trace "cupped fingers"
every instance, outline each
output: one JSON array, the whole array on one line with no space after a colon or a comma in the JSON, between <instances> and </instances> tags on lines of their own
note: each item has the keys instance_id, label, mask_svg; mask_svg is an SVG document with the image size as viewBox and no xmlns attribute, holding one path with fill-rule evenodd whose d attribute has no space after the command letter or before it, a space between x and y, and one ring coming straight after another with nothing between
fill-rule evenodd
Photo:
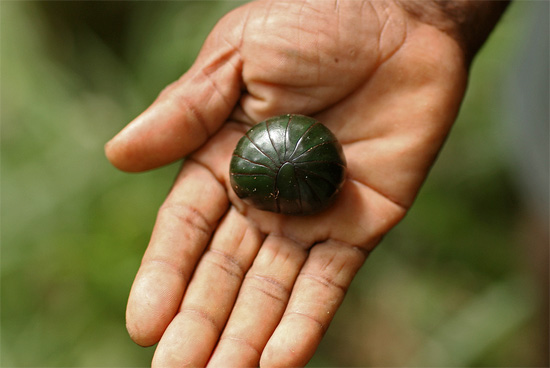
<instances>
[{"instance_id":1,"label":"cupped fingers","mask_svg":"<svg viewBox=\"0 0 550 368\"><path fill-rule=\"evenodd\" d=\"M260 357L267 341L275 329L286 307L295 281L307 255L307 249L300 244L286 238L270 235L266 239L253 264L245 277L234 308L212 357L208 364L209 367L239 367L258 366Z\"/></svg>"},{"instance_id":2,"label":"cupped fingers","mask_svg":"<svg viewBox=\"0 0 550 368\"><path fill-rule=\"evenodd\" d=\"M296 367L303 366L310 360L340 305L353 278L368 255L364 249L333 241L328 241L313 247L297 279L288 305L277 328L269 340L261 356L260 367Z\"/></svg>"},{"instance_id":3,"label":"cupped fingers","mask_svg":"<svg viewBox=\"0 0 550 368\"><path fill-rule=\"evenodd\" d=\"M126 315L127 328L133 340L140 345L148 346L157 342L178 310L186 287L196 263L207 244L221 216L227 211L228 199L224 188L206 168L190 160L186 162L169 195L160 209L150 242L130 292Z\"/></svg>"},{"instance_id":4,"label":"cupped fingers","mask_svg":"<svg viewBox=\"0 0 550 368\"><path fill-rule=\"evenodd\" d=\"M222 221L212 240L210 247L206 250L196 268L178 313L168 327L157 348L153 362L154 367L168 367L188 365L193 366L205 366L207 361L211 354L233 306L243 279L262 243L263 237L256 228L250 225L249 221L232 208Z\"/></svg>"}]
</instances>

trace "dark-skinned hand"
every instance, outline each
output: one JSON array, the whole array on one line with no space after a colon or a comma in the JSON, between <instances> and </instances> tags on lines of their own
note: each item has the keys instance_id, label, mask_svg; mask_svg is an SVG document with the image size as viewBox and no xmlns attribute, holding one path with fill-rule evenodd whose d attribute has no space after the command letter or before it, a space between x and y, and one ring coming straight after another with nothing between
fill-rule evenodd
<instances>
[{"instance_id":1,"label":"dark-skinned hand","mask_svg":"<svg viewBox=\"0 0 550 368\"><path fill-rule=\"evenodd\" d=\"M126 171L143 171L186 158L169 196L160 209L151 239L131 291L127 309L127 329L136 343L146 346L158 343L153 362L153 367L212 366L304 366L310 359L333 318L353 278L379 240L407 213L456 117L466 87L468 64L474 50L457 22L437 7L431 7L434 22L426 22L423 2L402 4L389 1L299 1L255 1L230 12L213 28L193 66L180 79L164 89L155 102L106 145L107 158L117 167ZM342 143L348 164L348 176L337 202L326 211L316 215L300 217L263 212L249 207L236 197L229 184L229 161L238 139L256 122L282 113L298 113L313 116L331 129Z\"/></svg>"}]
</instances>

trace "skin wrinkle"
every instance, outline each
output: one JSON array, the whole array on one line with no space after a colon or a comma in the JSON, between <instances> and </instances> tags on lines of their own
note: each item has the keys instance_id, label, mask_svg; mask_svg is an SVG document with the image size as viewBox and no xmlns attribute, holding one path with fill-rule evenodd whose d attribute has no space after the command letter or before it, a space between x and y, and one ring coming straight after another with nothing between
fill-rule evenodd
<instances>
[{"instance_id":1,"label":"skin wrinkle","mask_svg":"<svg viewBox=\"0 0 550 368\"><path fill-rule=\"evenodd\" d=\"M228 63L234 66L236 65L231 61L236 58L237 53L238 49L231 43L230 43L225 35L222 40L229 45L229 49L216 55L211 61L207 63L202 67L200 69L203 74L209 76L214 74L222 68ZM235 68L236 71L240 71L240 68ZM241 59L237 58L239 60Z\"/></svg>"},{"instance_id":2,"label":"skin wrinkle","mask_svg":"<svg viewBox=\"0 0 550 368\"><path fill-rule=\"evenodd\" d=\"M210 248L209 248L203 257L203 258L208 259L208 255L215 256L210 259L210 263L218 267L229 275L240 280L243 278L246 271L237 259L226 252ZM220 263L220 259L223 260Z\"/></svg>"},{"instance_id":3,"label":"skin wrinkle","mask_svg":"<svg viewBox=\"0 0 550 368\"><path fill-rule=\"evenodd\" d=\"M223 340L230 340L238 343L242 345L247 347L254 352L255 352L258 357L258 359L261 355L261 351L257 348L249 341L243 338L241 338L233 336L223 336L220 338L220 342Z\"/></svg>"},{"instance_id":4,"label":"skin wrinkle","mask_svg":"<svg viewBox=\"0 0 550 368\"><path fill-rule=\"evenodd\" d=\"M366 79L370 79L377 71L379 67L393 57L402 47L405 44L407 36L407 32L404 28L403 35L396 45L392 47L386 55L381 54L383 53L381 51L378 53L379 59L375 66L370 73L370 74L365 77ZM379 34L377 47L381 50L384 48L383 46L383 32L386 26L390 23L390 19L386 17L383 22L381 22L378 9L369 2L361 2L361 8L366 4L372 9L374 14L376 14L379 23L385 24ZM351 95L357 92L360 87L359 85L357 88L349 91L349 93L343 96L332 104L328 105L325 109L329 109L333 106L336 105L347 98ZM384 7L384 11L387 11L388 7Z\"/></svg>"},{"instance_id":5,"label":"skin wrinkle","mask_svg":"<svg viewBox=\"0 0 550 368\"><path fill-rule=\"evenodd\" d=\"M215 81L216 80L212 78L212 73L208 73L206 69L201 69L200 73L202 74L202 75L214 89L222 98L222 99L227 106L227 107L232 108L234 105L222 92ZM238 69L231 62L230 64L236 69Z\"/></svg>"},{"instance_id":6,"label":"skin wrinkle","mask_svg":"<svg viewBox=\"0 0 550 368\"><path fill-rule=\"evenodd\" d=\"M358 179L351 176L351 173L348 179L360 185L365 187L383 197L399 208L405 212L410 208L410 205L406 205L402 203L401 203L396 199L387 194L385 194L379 190L373 187L367 183L365 183Z\"/></svg>"},{"instance_id":7,"label":"skin wrinkle","mask_svg":"<svg viewBox=\"0 0 550 368\"><path fill-rule=\"evenodd\" d=\"M384 31L388 23L387 17L383 20L381 20L381 17L377 9L376 9L370 4L371 9L372 8L373 12L376 16L376 17L378 24L378 28L380 28L377 45L377 48L378 52L377 52L379 59L382 53L381 51L382 49L382 39ZM379 60L376 64L380 64L383 63ZM384 24L381 26L379 25Z\"/></svg>"},{"instance_id":8,"label":"skin wrinkle","mask_svg":"<svg viewBox=\"0 0 550 368\"><path fill-rule=\"evenodd\" d=\"M305 6L311 4L308 2L304 2L302 7L300 10L300 19L298 28L301 32L300 31L299 36L305 32L309 32L314 35L314 44L313 48L315 51L315 58L314 65L316 69L316 79L314 83L313 81L313 86L317 87L321 85L322 76L321 71L321 65L322 65L320 52L321 52L320 44L319 39L321 32L311 32L306 28L301 26L301 20L303 16L307 16L309 15L304 15L302 10ZM319 11L313 6L309 6L309 12L313 11L319 14ZM305 109L307 110L309 104L306 104Z\"/></svg>"},{"instance_id":9,"label":"skin wrinkle","mask_svg":"<svg viewBox=\"0 0 550 368\"><path fill-rule=\"evenodd\" d=\"M256 286L258 285L253 285L252 287L270 298L279 302L283 305L284 305L287 303L287 299L279 296L263 288Z\"/></svg>"},{"instance_id":10,"label":"skin wrinkle","mask_svg":"<svg viewBox=\"0 0 550 368\"><path fill-rule=\"evenodd\" d=\"M256 273L246 277L246 279L259 281L263 285L271 285L271 288L262 288L255 285L251 285L256 289L275 299L285 303L289 295L290 297L291 290L286 287L282 282L273 277L262 275ZM279 290L279 294L283 294L279 296L267 289Z\"/></svg>"},{"instance_id":11,"label":"skin wrinkle","mask_svg":"<svg viewBox=\"0 0 550 368\"><path fill-rule=\"evenodd\" d=\"M328 109L332 106L338 103L356 91L353 89L347 91L343 96L339 96L333 103L328 104L324 109ZM251 94L257 100L266 102L271 100L271 96L259 95L253 92ZM248 81L250 83L256 83L259 85L269 86L273 84L266 81L259 81L253 78L249 78ZM299 93L307 95L308 91L301 92L297 90L293 87L287 86L287 89L293 90L293 93ZM308 62L310 57L305 56L304 53L298 53L297 57L305 57L303 61ZM306 84L301 84L309 87L314 82L306 81ZM392 55L396 50L391 50L393 51L389 53L388 57ZM282 38L288 43L287 36ZM316 57L320 58L320 54L317 51ZM320 76L320 71L319 66L317 70ZM326 60L333 60L332 56ZM318 38L318 33L314 33ZM298 45L299 50L302 46ZM292 84L296 83L294 80ZM374 68L372 72L374 72ZM398 47L394 48L397 49Z\"/></svg>"},{"instance_id":12,"label":"skin wrinkle","mask_svg":"<svg viewBox=\"0 0 550 368\"><path fill-rule=\"evenodd\" d=\"M220 216L216 218L211 221L200 211L196 208L191 205L186 204L182 204L183 207L187 206L190 211L195 215L200 218L204 225L202 230L208 230L208 233L204 232L209 238L218 224L219 220L229 211L229 205L226 209ZM188 167L191 163L195 164L203 169L213 178L218 182L219 186L218 190L225 192L226 188L224 181L217 180L216 176L211 168L201 162L191 157L185 159L184 163L181 165L186 164ZM167 199L159 209L159 215L162 210L166 206L170 207L173 201ZM177 186L177 185L181 179L181 176L176 179L173 187ZM228 201L227 197L225 200Z\"/></svg>"},{"instance_id":13,"label":"skin wrinkle","mask_svg":"<svg viewBox=\"0 0 550 368\"><path fill-rule=\"evenodd\" d=\"M295 311L290 311L285 313L284 317L293 316L298 316L307 318L308 320L312 321L319 327L321 335L323 335L326 331L326 327L320 320L313 316L307 314L307 313Z\"/></svg>"},{"instance_id":14,"label":"skin wrinkle","mask_svg":"<svg viewBox=\"0 0 550 368\"><path fill-rule=\"evenodd\" d=\"M242 279L241 278L241 276L239 273L233 272L230 268L223 264L212 261L211 262L212 266L213 265L224 272L228 275L238 280Z\"/></svg>"},{"instance_id":15,"label":"skin wrinkle","mask_svg":"<svg viewBox=\"0 0 550 368\"><path fill-rule=\"evenodd\" d=\"M300 276L311 280L316 282L321 285L322 285L327 288L333 287L339 290L344 294L347 292L347 287L344 286L337 283L333 280L325 276L317 275L307 272L309 273L301 272ZM341 271L343 267L340 267L342 268L338 271Z\"/></svg>"},{"instance_id":16,"label":"skin wrinkle","mask_svg":"<svg viewBox=\"0 0 550 368\"><path fill-rule=\"evenodd\" d=\"M228 37L231 35L223 34L221 38L231 49L232 52L236 55L238 55L236 57L239 61L239 63L235 64L232 62L233 58L229 58L225 61L232 65L237 75L241 75L240 71L242 70L242 58L240 55L240 49L241 45L234 45L232 41L233 40ZM244 31L241 31L241 38L242 36L242 32ZM239 40L242 41L242 39Z\"/></svg>"},{"instance_id":17,"label":"skin wrinkle","mask_svg":"<svg viewBox=\"0 0 550 368\"><path fill-rule=\"evenodd\" d=\"M202 133L202 137L196 139L202 141L203 141L212 135L213 132L211 132L202 112L183 95L188 91L180 91L179 89L173 91L172 99L172 103L177 106L178 106L181 111L189 112L192 117L190 120L195 122L192 127L200 126ZM194 133L198 133L196 130Z\"/></svg>"},{"instance_id":18,"label":"skin wrinkle","mask_svg":"<svg viewBox=\"0 0 550 368\"><path fill-rule=\"evenodd\" d=\"M216 254L221 256L229 262L237 267L242 275L244 275L246 271L242 264L239 262L237 258L226 252L217 249L209 248L209 252ZM248 230L246 230L240 237L240 239L236 242L240 244L241 244Z\"/></svg>"},{"instance_id":19,"label":"skin wrinkle","mask_svg":"<svg viewBox=\"0 0 550 368\"><path fill-rule=\"evenodd\" d=\"M316 72L317 70L316 84L320 86L322 78L321 73L321 66L320 68L321 63L321 59L319 43L320 32L318 32L315 36L315 47L317 59L316 60L316 67L317 65ZM306 108L307 110L307 106L306 104Z\"/></svg>"},{"instance_id":20,"label":"skin wrinkle","mask_svg":"<svg viewBox=\"0 0 550 368\"><path fill-rule=\"evenodd\" d=\"M374 12L377 16L379 24L382 24L378 39L378 44L379 56L383 55L382 54L383 46L384 40L383 42L385 32L387 28L390 23L390 17L387 13L387 7L384 7L383 11L386 13L382 21L378 11ZM389 56L384 57L379 60L379 64L381 64L387 60L396 52L397 52L403 43L402 41L399 46L394 48L393 52L390 52Z\"/></svg>"},{"instance_id":21,"label":"skin wrinkle","mask_svg":"<svg viewBox=\"0 0 550 368\"><path fill-rule=\"evenodd\" d=\"M174 263L168 260L160 258L156 257L158 258L144 259L141 264L143 266L150 265L154 265L156 264L160 266L163 266L165 270L167 269L171 271L177 275L181 276L183 282L181 283L186 284L187 284L188 280L188 275L186 275L180 267Z\"/></svg>"},{"instance_id":22,"label":"skin wrinkle","mask_svg":"<svg viewBox=\"0 0 550 368\"><path fill-rule=\"evenodd\" d=\"M350 249L358 253L366 260L371 251L360 246L354 245L348 242L335 239L330 239L326 241L332 243L336 246L344 248Z\"/></svg>"},{"instance_id":23,"label":"skin wrinkle","mask_svg":"<svg viewBox=\"0 0 550 368\"><path fill-rule=\"evenodd\" d=\"M281 259L281 263L284 264L286 264L289 260L292 261L291 259L292 255L290 252L287 252L283 255L285 256Z\"/></svg>"},{"instance_id":24,"label":"skin wrinkle","mask_svg":"<svg viewBox=\"0 0 550 368\"><path fill-rule=\"evenodd\" d=\"M369 77L370 79L378 71L379 67L388 61L405 45L407 37L407 26L405 25L403 30L401 38L396 45L391 48L387 54L385 54L381 51L384 49L384 32L390 29L386 27L388 27L392 20L390 15L387 14L389 10L388 6L384 6L383 10L386 15L382 20L378 9L369 3L370 7L373 9L373 13L376 14L379 24L383 24L379 33L377 46L379 51L378 54L379 59L375 67ZM395 32L395 27L390 31Z\"/></svg>"},{"instance_id":25,"label":"skin wrinkle","mask_svg":"<svg viewBox=\"0 0 550 368\"><path fill-rule=\"evenodd\" d=\"M212 315L208 312L197 307L192 307L188 306L190 307L185 307L180 310L179 314L188 314L196 316L194 317L199 317L199 320L205 322L214 329L216 334L220 334L223 328L223 324L221 327Z\"/></svg>"},{"instance_id":26,"label":"skin wrinkle","mask_svg":"<svg viewBox=\"0 0 550 368\"><path fill-rule=\"evenodd\" d=\"M166 213L182 222L186 223L192 230L198 231L204 235L209 237L211 234L215 225L209 223L205 216L198 210L194 207L188 204L178 203L171 201L166 201L160 208L159 212Z\"/></svg>"},{"instance_id":27,"label":"skin wrinkle","mask_svg":"<svg viewBox=\"0 0 550 368\"><path fill-rule=\"evenodd\" d=\"M289 234L287 234L283 231L279 232L274 232L270 233L270 236L275 237L279 237L284 239L288 239L301 249L301 250L306 251L313 246L313 245L300 240Z\"/></svg>"},{"instance_id":28,"label":"skin wrinkle","mask_svg":"<svg viewBox=\"0 0 550 368\"><path fill-rule=\"evenodd\" d=\"M238 74L241 80L241 89L242 91L245 87L242 77L243 59L241 53L242 48L245 37L246 29L249 23L250 15L251 11L251 7L245 7L247 10L243 17L239 16L238 18L241 24L239 38L237 36L238 44L236 45L228 39L226 34L223 35L223 40L233 48L238 56L239 59L240 71ZM236 13L236 9L228 14L228 18Z\"/></svg>"}]
</instances>

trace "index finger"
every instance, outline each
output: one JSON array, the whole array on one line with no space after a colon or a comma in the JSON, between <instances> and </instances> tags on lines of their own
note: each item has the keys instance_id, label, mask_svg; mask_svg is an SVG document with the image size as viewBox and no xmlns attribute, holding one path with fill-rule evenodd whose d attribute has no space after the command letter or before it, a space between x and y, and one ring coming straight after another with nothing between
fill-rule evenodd
<instances>
[{"instance_id":1,"label":"index finger","mask_svg":"<svg viewBox=\"0 0 550 368\"><path fill-rule=\"evenodd\" d=\"M131 290L126 313L127 328L133 340L140 345L148 346L157 342L176 313L178 309L191 274L198 259L206 246L217 223L228 207L228 200L224 188L206 168L190 160L186 162L169 195L159 211L152 237Z\"/></svg>"}]
</instances>

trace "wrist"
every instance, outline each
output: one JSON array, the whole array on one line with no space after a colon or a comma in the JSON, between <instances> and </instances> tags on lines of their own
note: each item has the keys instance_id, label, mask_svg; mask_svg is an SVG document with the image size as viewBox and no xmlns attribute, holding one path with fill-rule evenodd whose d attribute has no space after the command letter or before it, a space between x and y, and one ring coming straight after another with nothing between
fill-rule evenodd
<instances>
[{"instance_id":1,"label":"wrist","mask_svg":"<svg viewBox=\"0 0 550 368\"><path fill-rule=\"evenodd\" d=\"M510 0L397 0L399 5L419 21L433 26L448 34L456 40L464 51L467 60L470 61L479 50L486 40L509 4Z\"/></svg>"}]
</instances>

